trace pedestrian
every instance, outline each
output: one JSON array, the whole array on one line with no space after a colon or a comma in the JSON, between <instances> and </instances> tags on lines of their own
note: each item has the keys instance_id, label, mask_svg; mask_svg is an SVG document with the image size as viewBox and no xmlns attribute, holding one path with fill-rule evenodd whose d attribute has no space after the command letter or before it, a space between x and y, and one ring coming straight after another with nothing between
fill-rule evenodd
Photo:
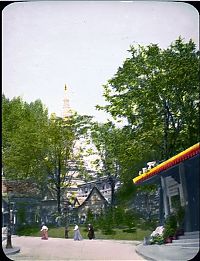
<instances>
[{"instance_id":1,"label":"pedestrian","mask_svg":"<svg viewBox=\"0 0 200 261\"><path fill-rule=\"evenodd\" d=\"M94 229L92 225L90 224L88 224L88 237L90 240L95 238Z\"/></svg>"},{"instance_id":2,"label":"pedestrian","mask_svg":"<svg viewBox=\"0 0 200 261\"><path fill-rule=\"evenodd\" d=\"M77 241L78 240L79 241L83 239L80 233L78 225L75 225L74 232L74 240Z\"/></svg>"},{"instance_id":3,"label":"pedestrian","mask_svg":"<svg viewBox=\"0 0 200 261\"><path fill-rule=\"evenodd\" d=\"M46 240L48 240L48 227L43 223L42 227L40 231L41 231L41 237L42 235L41 239Z\"/></svg>"},{"instance_id":4,"label":"pedestrian","mask_svg":"<svg viewBox=\"0 0 200 261\"><path fill-rule=\"evenodd\" d=\"M68 226L65 226L65 238L69 238L68 233L69 231Z\"/></svg>"}]
</instances>

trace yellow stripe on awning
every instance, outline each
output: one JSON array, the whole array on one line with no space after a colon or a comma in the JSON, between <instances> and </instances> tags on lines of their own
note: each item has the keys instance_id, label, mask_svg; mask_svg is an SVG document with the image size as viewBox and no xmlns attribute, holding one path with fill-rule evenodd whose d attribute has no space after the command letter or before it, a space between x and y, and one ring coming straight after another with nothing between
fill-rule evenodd
<instances>
[{"instance_id":1,"label":"yellow stripe on awning","mask_svg":"<svg viewBox=\"0 0 200 261\"><path fill-rule=\"evenodd\" d=\"M200 143L198 143L196 144L182 152L174 156L173 157L149 170L149 171L138 176L133 179L133 183L137 184L142 182L163 171L179 163L200 153Z\"/></svg>"}]
</instances>

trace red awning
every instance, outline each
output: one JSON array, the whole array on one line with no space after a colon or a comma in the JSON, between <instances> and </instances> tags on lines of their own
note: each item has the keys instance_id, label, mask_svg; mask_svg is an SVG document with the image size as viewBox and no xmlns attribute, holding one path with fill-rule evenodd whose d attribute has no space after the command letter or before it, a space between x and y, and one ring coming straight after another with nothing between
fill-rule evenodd
<instances>
[{"instance_id":1,"label":"red awning","mask_svg":"<svg viewBox=\"0 0 200 261\"><path fill-rule=\"evenodd\" d=\"M169 168L178 164L183 161L188 159L200 153L200 143L198 143L173 157L151 169L147 172L140 175L133 179L134 184L138 184L152 177L165 170L169 169Z\"/></svg>"}]
</instances>

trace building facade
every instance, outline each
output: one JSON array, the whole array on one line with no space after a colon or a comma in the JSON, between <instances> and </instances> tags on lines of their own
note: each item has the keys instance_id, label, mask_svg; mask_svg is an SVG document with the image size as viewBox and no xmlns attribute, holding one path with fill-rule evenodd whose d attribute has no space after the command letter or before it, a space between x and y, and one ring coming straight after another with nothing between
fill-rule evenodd
<instances>
[{"instance_id":1,"label":"building facade","mask_svg":"<svg viewBox=\"0 0 200 261\"><path fill-rule=\"evenodd\" d=\"M163 224L165 219L170 215L175 212L178 206L183 207L185 213L183 227L184 225L184 231L187 232L199 231L199 191L200 153L200 143L198 143L193 146L189 148L157 166L133 179L133 182L137 185L141 185L151 183L158 184L160 187L160 203L159 210L160 224L164 225Z\"/></svg>"}]
</instances>

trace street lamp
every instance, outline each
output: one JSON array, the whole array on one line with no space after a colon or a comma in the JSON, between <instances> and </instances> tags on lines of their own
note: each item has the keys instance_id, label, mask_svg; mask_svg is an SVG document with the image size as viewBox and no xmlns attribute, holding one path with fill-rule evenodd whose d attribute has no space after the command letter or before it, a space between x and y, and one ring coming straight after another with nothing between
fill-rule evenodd
<instances>
[{"instance_id":1,"label":"street lamp","mask_svg":"<svg viewBox=\"0 0 200 261\"><path fill-rule=\"evenodd\" d=\"M12 248L11 235L12 234L11 231L11 221L12 215L11 217L10 202L10 195L9 195L10 193L8 192L12 192L12 188L9 186L7 186L8 203L8 218L7 233L7 239L6 248Z\"/></svg>"}]
</instances>

